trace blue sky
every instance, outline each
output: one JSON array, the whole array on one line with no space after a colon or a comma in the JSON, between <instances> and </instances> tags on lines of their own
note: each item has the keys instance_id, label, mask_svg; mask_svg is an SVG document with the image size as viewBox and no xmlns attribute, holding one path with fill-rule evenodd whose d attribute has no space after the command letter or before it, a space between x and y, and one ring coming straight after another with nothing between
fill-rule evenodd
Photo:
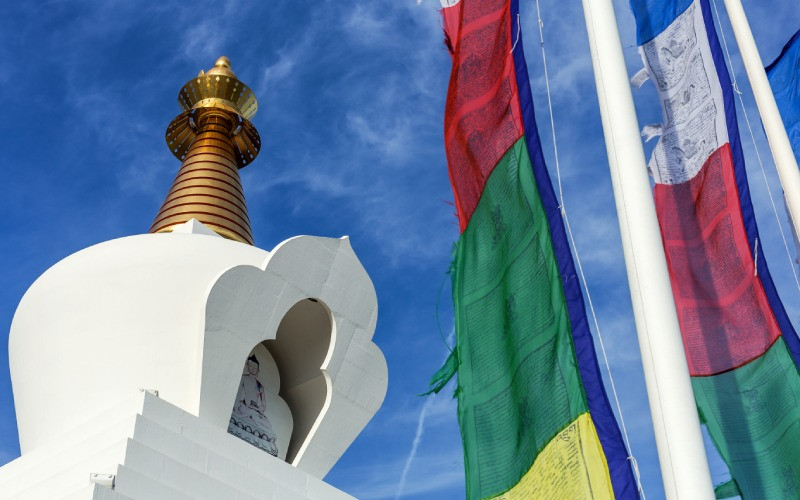
<instances>
[{"instance_id":1,"label":"blue sky","mask_svg":"<svg viewBox=\"0 0 800 500\"><path fill-rule=\"evenodd\" d=\"M147 231L179 166L165 146L163 132L179 110L176 101L179 87L223 54L229 56L239 78L255 90L261 108L253 120L263 139L261 155L241 173L257 246L269 249L292 235L350 236L352 244L377 287L380 314L374 340L386 354L390 375L389 391L382 409L327 477L328 482L361 498L459 498L464 496L462 455L454 402L447 394L427 399L418 397L447 352L444 341L453 329L448 283L440 292L458 232L442 141L442 121L451 60L443 44L437 3L431 0L335 1L109 2L18 2L5 5L0 20L0 115L0 157L3 163L0 276L0 465L19 456L7 358L7 334L16 305L31 282L60 259L94 243ZM663 497L609 176L580 1L541 0L565 200L603 333L633 449L649 499ZM800 299L749 135L740 117L752 193L766 257L793 322L800 320ZM794 0L744 1L765 65L800 26L800 13ZM552 173L552 142L533 1L521 1L523 34L544 150ZM634 42L633 19L624 1L614 0L630 75L642 67ZM634 93L641 125L660 122L660 112L651 83ZM781 192L758 121L755 134L773 193ZM758 116L734 45L733 62L751 119ZM712 457L712 472L717 483L726 478L724 465ZM733 38L723 11L723 23L730 42Z\"/></svg>"}]
</instances>

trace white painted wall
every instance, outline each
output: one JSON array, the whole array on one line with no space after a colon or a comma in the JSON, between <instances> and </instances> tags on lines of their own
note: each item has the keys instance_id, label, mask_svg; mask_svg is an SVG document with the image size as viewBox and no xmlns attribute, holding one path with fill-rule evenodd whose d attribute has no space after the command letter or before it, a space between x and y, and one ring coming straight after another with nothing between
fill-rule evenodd
<instances>
[{"instance_id":1,"label":"white painted wall","mask_svg":"<svg viewBox=\"0 0 800 500\"><path fill-rule=\"evenodd\" d=\"M10 368L23 457L116 406L140 388L156 389L163 399L218 428L226 430L245 359L257 344L276 339L279 325L291 307L309 297L316 298L330 314L330 334L321 348L326 354L320 366L303 368L321 373L315 378L324 382L325 395L318 414L293 417L314 420L292 458L292 463L321 479L360 432L382 403L388 382L385 359L371 340L378 314L374 287L346 240L301 236L282 243L271 252L206 234L202 225L191 220L181 232L132 236L95 245L60 261L40 277L25 294L15 314L9 339ZM292 365L309 362L305 357L275 360Z\"/></svg>"}]
</instances>

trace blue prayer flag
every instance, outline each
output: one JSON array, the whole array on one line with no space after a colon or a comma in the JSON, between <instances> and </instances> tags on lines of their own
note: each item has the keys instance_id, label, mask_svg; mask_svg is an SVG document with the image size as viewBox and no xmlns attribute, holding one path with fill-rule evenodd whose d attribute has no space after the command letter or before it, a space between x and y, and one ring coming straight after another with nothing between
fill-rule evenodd
<instances>
[{"instance_id":1,"label":"blue prayer flag","mask_svg":"<svg viewBox=\"0 0 800 500\"><path fill-rule=\"evenodd\" d=\"M791 38L775 61L766 68L767 75L769 80L783 121L787 131L795 155L800 164L800 30Z\"/></svg>"}]
</instances>

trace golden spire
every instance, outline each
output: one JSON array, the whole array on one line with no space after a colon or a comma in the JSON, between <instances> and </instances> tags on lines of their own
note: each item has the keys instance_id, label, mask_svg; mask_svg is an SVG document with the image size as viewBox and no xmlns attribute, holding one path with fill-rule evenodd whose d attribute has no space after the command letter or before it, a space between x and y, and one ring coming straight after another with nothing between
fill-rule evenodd
<instances>
[{"instance_id":1,"label":"golden spire","mask_svg":"<svg viewBox=\"0 0 800 500\"><path fill-rule=\"evenodd\" d=\"M257 112L257 101L252 91L236 78L227 57L222 56L215 63L214 67L186 83L179 93L178 102L184 111L171 122L166 131L166 141L170 150L183 163L150 229L149 233L170 232L178 226L194 218L224 237L252 245L253 239L238 170L253 161L259 153L261 144L259 134L249 120Z\"/></svg>"}]
</instances>

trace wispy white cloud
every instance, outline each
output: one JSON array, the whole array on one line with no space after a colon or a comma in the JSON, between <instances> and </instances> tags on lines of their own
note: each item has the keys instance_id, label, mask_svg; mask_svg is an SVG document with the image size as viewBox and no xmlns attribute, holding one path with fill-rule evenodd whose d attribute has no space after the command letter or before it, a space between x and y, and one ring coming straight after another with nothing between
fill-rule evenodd
<instances>
[{"instance_id":1,"label":"wispy white cloud","mask_svg":"<svg viewBox=\"0 0 800 500\"><path fill-rule=\"evenodd\" d=\"M326 75L325 92L302 103L308 120L316 120L318 109L341 109L320 137L302 135L291 138L302 145L292 152L292 170L276 169L269 175L246 180L248 192L269 194L272 190L293 186L305 194L291 200L294 210L302 210L312 196L317 204L322 198L354 208L353 222L385 252L389 264L396 266L413 254L414 262L423 263L439 256L458 235L451 209L446 203L451 194L441 195L442 187L448 189L441 135L441 109L424 103L441 99L446 86L448 58L441 43L436 11L398 3L380 7L363 4L326 4L311 16L307 29L277 51L277 58L271 58L261 71L262 78L253 86L266 94L278 97L264 104L276 119L301 129L304 123L297 118L299 102L295 101L290 83L319 78L320 71ZM428 178L432 170L440 173L441 185L414 184L415 179ZM437 71L430 70L437 56L446 64ZM355 52L362 55L358 65L349 60ZM421 217L428 222L424 226L418 223ZM330 39L336 39L336 46L330 46Z\"/></svg>"},{"instance_id":2,"label":"wispy white cloud","mask_svg":"<svg viewBox=\"0 0 800 500\"><path fill-rule=\"evenodd\" d=\"M258 95L264 98L275 95L272 90L278 90L297 81L297 73L301 71L301 66L318 57L320 52L325 53L321 50L319 37L326 23L330 21L323 11L312 11L311 15L306 18L306 24L302 32L297 34L297 36L283 42L280 47L275 47L274 54L265 54L264 58L269 61L260 71L259 77L252 85Z\"/></svg>"},{"instance_id":3,"label":"wispy white cloud","mask_svg":"<svg viewBox=\"0 0 800 500\"><path fill-rule=\"evenodd\" d=\"M464 481L463 462L461 449L451 448L434 450L424 455L420 455L413 470L413 481L408 482L405 489L404 496L427 496L431 498L449 498L453 496L452 491L461 489ZM402 466L402 461L394 462L383 460L378 463L368 464L350 471L353 476L361 479L354 482L354 486L350 493L360 499L369 500L386 500L394 498L397 486L396 471Z\"/></svg>"},{"instance_id":4,"label":"wispy white cloud","mask_svg":"<svg viewBox=\"0 0 800 500\"><path fill-rule=\"evenodd\" d=\"M391 24L392 18L384 14L386 7L375 3L357 3L352 10L344 18L344 26L346 34L361 43L381 45L387 43L396 43L396 41L386 36L388 31L396 29L395 25Z\"/></svg>"},{"instance_id":5,"label":"wispy white cloud","mask_svg":"<svg viewBox=\"0 0 800 500\"><path fill-rule=\"evenodd\" d=\"M227 30L219 30L219 24L216 20L208 19L188 28L183 39L182 49L184 56L193 59L200 57L212 60L220 55L228 36Z\"/></svg>"},{"instance_id":6,"label":"wispy white cloud","mask_svg":"<svg viewBox=\"0 0 800 500\"><path fill-rule=\"evenodd\" d=\"M347 127L353 132L356 139L365 147L372 149L380 154L388 156L394 162L407 158L413 154L411 139L409 117L405 116L392 117L388 120L384 119L378 119L374 116L366 116L362 114L347 113Z\"/></svg>"},{"instance_id":7,"label":"wispy white cloud","mask_svg":"<svg viewBox=\"0 0 800 500\"><path fill-rule=\"evenodd\" d=\"M429 395L419 412L415 434L398 483L395 495L395 499L399 499L405 492L408 475L410 469L417 457L418 450L426 427L429 412L433 409L436 402L441 393ZM454 328L448 336L446 344L451 346L455 337L455 331ZM446 405L452 409L452 405Z\"/></svg>"},{"instance_id":8,"label":"wispy white cloud","mask_svg":"<svg viewBox=\"0 0 800 500\"><path fill-rule=\"evenodd\" d=\"M208 11L198 6L194 9L179 9L183 34L181 42L181 49L184 57L190 60L207 60L214 61L225 52L225 49L230 47L230 39L239 32L238 22L242 17L246 16L250 6L238 0L231 0L215 5L214 13L210 16Z\"/></svg>"},{"instance_id":9,"label":"wispy white cloud","mask_svg":"<svg viewBox=\"0 0 800 500\"><path fill-rule=\"evenodd\" d=\"M169 178L172 171L177 172L177 162L169 153L160 134L154 135L153 131L159 131L166 128L163 124L153 122L145 115L130 109L130 89L123 85L100 86L88 84L78 76L67 72L67 104L73 107L76 118L83 125L82 129L90 131L103 148L111 152L106 161L115 165L115 174L121 189L130 193L140 193L158 196L165 194L164 177ZM159 85L159 79L143 77L137 89L142 93L138 101L151 104L153 93Z\"/></svg>"},{"instance_id":10,"label":"wispy white cloud","mask_svg":"<svg viewBox=\"0 0 800 500\"><path fill-rule=\"evenodd\" d=\"M278 59L273 63L266 67L263 71L258 93L263 95L271 85L280 82L290 75L292 71L296 66L298 60L301 54L296 53L300 51L296 48L291 52L285 49L278 51Z\"/></svg>"},{"instance_id":11,"label":"wispy white cloud","mask_svg":"<svg viewBox=\"0 0 800 500\"><path fill-rule=\"evenodd\" d=\"M457 405L457 399L452 397L452 387L444 389L438 397L425 397L424 403L430 402L426 411L425 421L428 425L433 426L444 424L445 420L452 421ZM386 417L382 424L387 427L398 426L415 426L418 424L422 410L419 404L412 404L414 405L400 406L390 415ZM418 402L419 398L414 398L414 403Z\"/></svg>"},{"instance_id":12,"label":"wispy white cloud","mask_svg":"<svg viewBox=\"0 0 800 500\"><path fill-rule=\"evenodd\" d=\"M433 394L425 401L419 414L415 435L411 445L411 449L404 465L402 471L397 487L395 495L395 499L399 499L405 491L408 473L413 463L416 458L418 449L422 439L428 413L433 404L438 396L438 394Z\"/></svg>"}]
</instances>

